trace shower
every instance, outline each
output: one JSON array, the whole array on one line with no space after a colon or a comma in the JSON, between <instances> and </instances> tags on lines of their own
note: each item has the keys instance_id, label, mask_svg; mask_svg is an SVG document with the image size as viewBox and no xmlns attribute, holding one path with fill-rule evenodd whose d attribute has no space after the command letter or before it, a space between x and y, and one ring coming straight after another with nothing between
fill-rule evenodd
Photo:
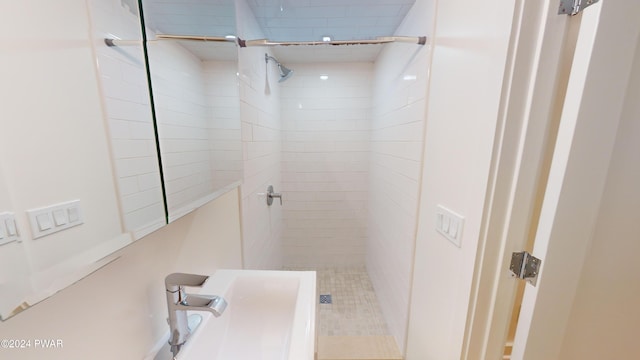
<instances>
[{"instance_id":1,"label":"shower","mask_svg":"<svg viewBox=\"0 0 640 360\"><path fill-rule=\"evenodd\" d=\"M278 82L283 82L285 81L292 76L294 71L284 66L275 58L265 53L265 61L268 65L268 61L271 60L275 61L278 67L280 75L280 78Z\"/></svg>"}]
</instances>

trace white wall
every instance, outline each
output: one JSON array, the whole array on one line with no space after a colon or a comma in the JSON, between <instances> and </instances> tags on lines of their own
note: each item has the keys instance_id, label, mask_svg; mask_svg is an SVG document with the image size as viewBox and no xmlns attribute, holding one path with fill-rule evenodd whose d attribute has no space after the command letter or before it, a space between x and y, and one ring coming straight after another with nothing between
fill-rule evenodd
<instances>
[{"instance_id":1,"label":"white wall","mask_svg":"<svg viewBox=\"0 0 640 360\"><path fill-rule=\"evenodd\" d=\"M435 31L430 43L434 44L430 73L427 107L427 120L418 225L406 360L451 360L460 358L480 229L500 98L514 4L507 5L504 1L474 2L459 0L437 2ZM466 217L459 248L435 231L436 207L439 203Z\"/></svg>"},{"instance_id":2,"label":"white wall","mask_svg":"<svg viewBox=\"0 0 640 360\"><path fill-rule=\"evenodd\" d=\"M369 165L370 112L372 86L371 82L373 63L284 63L295 71L295 75L282 84L281 95L281 113L283 125L282 172L282 190L284 194L283 218L284 224L283 237L284 265L296 267L364 266L365 250ZM329 77L325 80L320 79L321 74Z\"/></svg>"},{"instance_id":3,"label":"white wall","mask_svg":"<svg viewBox=\"0 0 640 360\"><path fill-rule=\"evenodd\" d=\"M577 290L559 358L564 359L579 359L632 358L640 352L640 345L637 340L637 328L640 321L640 310L637 305L640 301L640 281L638 275L640 268L637 261L637 255L640 251L638 214L640 214L640 162L637 157L640 152L640 104L637 100L640 96L640 41L636 47L635 61L627 93L598 217L596 222L594 235Z\"/></svg>"},{"instance_id":4,"label":"white wall","mask_svg":"<svg viewBox=\"0 0 640 360\"><path fill-rule=\"evenodd\" d=\"M3 318L8 316L18 305L22 304L26 297L30 295L33 291L30 279L31 271L28 260L26 250L22 243L14 241L0 245L0 294L0 312ZM4 174L4 167L0 157L0 212L13 211L13 206L9 189L6 185ZM7 234L3 228L3 235L5 242Z\"/></svg>"},{"instance_id":5,"label":"white wall","mask_svg":"<svg viewBox=\"0 0 640 360\"><path fill-rule=\"evenodd\" d=\"M2 358L25 359L143 359L168 331L164 277L173 272L209 274L220 268L241 268L240 227L237 189L221 197L114 254L118 259L88 277L65 289L47 300L0 324L0 339L32 339L32 347L28 349L2 349ZM60 339L64 347L56 349L43 349L34 347L34 339Z\"/></svg>"},{"instance_id":6,"label":"white wall","mask_svg":"<svg viewBox=\"0 0 640 360\"><path fill-rule=\"evenodd\" d=\"M96 54L103 105L103 110L107 118L113 162L115 166L123 219L126 229L134 231L134 237L138 238L164 225L166 221L150 102L142 45L117 47L108 47L104 42L104 38L133 40L142 38L139 17L137 8L129 9L123 2L115 0L104 1L92 0L88 2L91 18L91 26Z\"/></svg>"},{"instance_id":7,"label":"white wall","mask_svg":"<svg viewBox=\"0 0 640 360\"><path fill-rule=\"evenodd\" d=\"M400 348L404 349L408 319L409 302L418 211L424 130L426 118L426 107L430 46L418 46L411 44L387 44L381 52L375 64L371 144L370 183L368 218L368 236L366 250L366 265L390 331L395 337ZM418 0L397 31L397 35L431 35L434 10L434 1Z\"/></svg>"},{"instance_id":8,"label":"white wall","mask_svg":"<svg viewBox=\"0 0 640 360\"><path fill-rule=\"evenodd\" d=\"M270 63L268 69L268 75L264 56L268 49L259 47L239 48L240 109L242 129L244 176L241 188L242 199L243 251L245 268L278 269L282 267L282 249L281 244L282 222L282 209L278 202L269 208L266 204L266 191L268 185L273 185L276 192L280 192L282 188L280 171L281 161L281 124L279 108L279 92L277 67ZM244 0L236 1L236 14L238 21L238 37L245 39L258 39L263 37L254 15Z\"/></svg>"}]
</instances>

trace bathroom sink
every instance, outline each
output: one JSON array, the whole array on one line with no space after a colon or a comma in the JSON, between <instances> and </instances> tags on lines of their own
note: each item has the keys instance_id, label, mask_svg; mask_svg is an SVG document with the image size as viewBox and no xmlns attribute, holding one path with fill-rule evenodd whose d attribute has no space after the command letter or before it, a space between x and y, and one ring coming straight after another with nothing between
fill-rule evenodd
<instances>
[{"instance_id":1,"label":"bathroom sink","mask_svg":"<svg viewBox=\"0 0 640 360\"><path fill-rule=\"evenodd\" d=\"M271 271L249 270L218 270L208 280L199 293L224 297L229 305L221 316L216 318L209 313L199 313L203 319L174 359L180 360L197 360L201 359L222 360L250 359L255 360L313 360L315 351L316 275L314 271Z\"/></svg>"}]
</instances>

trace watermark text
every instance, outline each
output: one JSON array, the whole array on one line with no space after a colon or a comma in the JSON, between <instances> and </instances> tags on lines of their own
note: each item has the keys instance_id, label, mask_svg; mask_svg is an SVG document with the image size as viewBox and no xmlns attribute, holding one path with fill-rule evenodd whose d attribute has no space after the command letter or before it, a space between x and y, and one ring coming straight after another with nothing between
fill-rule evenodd
<instances>
[{"instance_id":1,"label":"watermark text","mask_svg":"<svg viewBox=\"0 0 640 360\"><path fill-rule=\"evenodd\" d=\"M61 349L64 347L64 343L62 339L55 339L38 338L34 339L0 339L0 349Z\"/></svg>"}]
</instances>

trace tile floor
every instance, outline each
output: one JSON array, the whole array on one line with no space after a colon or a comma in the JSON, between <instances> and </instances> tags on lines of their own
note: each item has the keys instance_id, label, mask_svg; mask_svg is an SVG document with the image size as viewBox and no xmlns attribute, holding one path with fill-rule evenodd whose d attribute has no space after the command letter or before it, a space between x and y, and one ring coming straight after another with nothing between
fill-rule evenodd
<instances>
[{"instance_id":1,"label":"tile floor","mask_svg":"<svg viewBox=\"0 0 640 360\"><path fill-rule=\"evenodd\" d=\"M317 360L402 360L402 356L398 349L393 336L318 336L318 353Z\"/></svg>"},{"instance_id":2,"label":"tile floor","mask_svg":"<svg viewBox=\"0 0 640 360\"><path fill-rule=\"evenodd\" d=\"M287 268L287 270L315 270L317 274L318 295L331 295L332 304L318 304L318 336L380 336L389 335L385 321L382 316L380 308L372 285L364 267L357 268L322 268L318 269L304 268Z\"/></svg>"}]
</instances>

